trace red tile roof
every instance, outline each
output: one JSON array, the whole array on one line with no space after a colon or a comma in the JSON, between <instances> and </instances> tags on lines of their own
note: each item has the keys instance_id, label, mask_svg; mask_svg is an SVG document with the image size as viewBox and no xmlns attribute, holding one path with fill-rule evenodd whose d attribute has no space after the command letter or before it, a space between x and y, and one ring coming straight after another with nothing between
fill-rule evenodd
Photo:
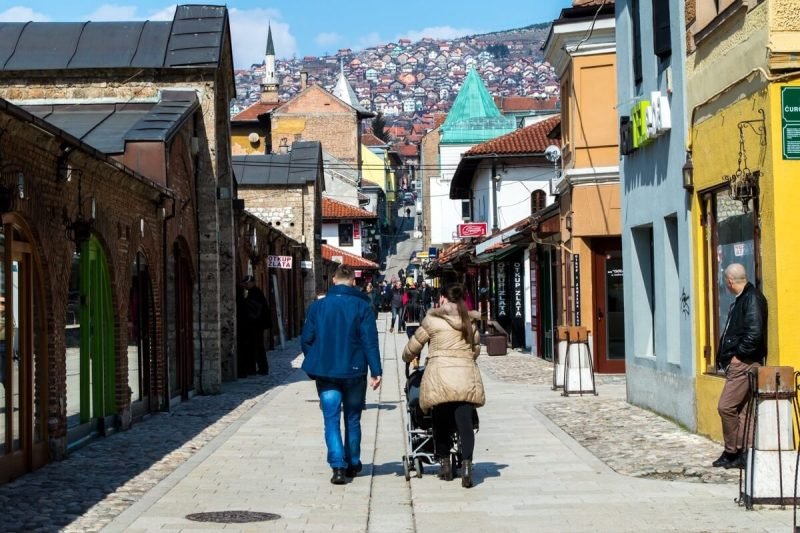
<instances>
[{"instance_id":1,"label":"red tile roof","mask_svg":"<svg viewBox=\"0 0 800 533\"><path fill-rule=\"evenodd\" d=\"M559 100L553 97L549 98L539 98L519 96L494 96L495 103L502 112L533 111L556 110L558 107Z\"/></svg>"},{"instance_id":2,"label":"red tile roof","mask_svg":"<svg viewBox=\"0 0 800 533\"><path fill-rule=\"evenodd\" d=\"M361 135L361 143L366 146L385 146L387 143L376 136L372 132L368 132Z\"/></svg>"},{"instance_id":3,"label":"red tile roof","mask_svg":"<svg viewBox=\"0 0 800 533\"><path fill-rule=\"evenodd\" d=\"M258 121L258 116L271 111L283 103L282 102L265 104L266 103L256 102L230 119L233 121Z\"/></svg>"},{"instance_id":4,"label":"red tile roof","mask_svg":"<svg viewBox=\"0 0 800 533\"><path fill-rule=\"evenodd\" d=\"M397 143L393 147L394 151L396 151L400 156L405 157L417 157L418 153L418 145L414 144Z\"/></svg>"},{"instance_id":5,"label":"red tile roof","mask_svg":"<svg viewBox=\"0 0 800 533\"><path fill-rule=\"evenodd\" d=\"M322 197L322 209L323 219L358 219L377 218L376 214L364 209L339 201L326 197Z\"/></svg>"},{"instance_id":6,"label":"red tile roof","mask_svg":"<svg viewBox=\"0 0 800 533\"><path fill-rule=\"evenodd\" d=\"M556 116L477 145L466 152L463 156L469 156L495 154L529 154L544 153L546 147L552 144L559 145L559 139L552 139L548 137L549 133L560 124L560 116Z\"/></svg>"},{"instance_id":7,"label":"red tile roof","mask_svg":"<svg viewBox=\"0 0 800 533\"><path fill-rule=\"evenodd\" d=\"M339 256L343 259L343 264L347 266L363 269L372 269L377 270L379 265L362 257L345 251L327 244L322 244L321 246L322 256L324 260L333 261L332 257Z\"/></svg>"}]
</instances>

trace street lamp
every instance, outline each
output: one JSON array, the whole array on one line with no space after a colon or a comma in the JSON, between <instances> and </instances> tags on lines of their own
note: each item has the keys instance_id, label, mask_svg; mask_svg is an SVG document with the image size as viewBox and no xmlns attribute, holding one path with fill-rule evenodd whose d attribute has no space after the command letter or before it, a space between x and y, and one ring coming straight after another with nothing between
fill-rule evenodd
<instances>
[{"instance_id":1,"label":"street lamp","mask_svg":"<svg viewBox=\"0 0 800 533\"><path fill-rule=\"evenodd\" d=\"M691 153L691 151L687 151L686 156L686 161L682 168L683 182L683 188L688 192L692 192L694 188L693 179L693 163Z\"/></svg>"}]
</instances>

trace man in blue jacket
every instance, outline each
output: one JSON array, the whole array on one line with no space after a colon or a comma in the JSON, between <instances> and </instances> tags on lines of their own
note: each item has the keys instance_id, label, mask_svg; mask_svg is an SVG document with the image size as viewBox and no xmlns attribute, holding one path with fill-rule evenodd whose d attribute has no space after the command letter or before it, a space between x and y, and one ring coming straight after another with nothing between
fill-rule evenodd
<instances>
[{"instance_id":1,"label":"man in blue jacket","mask_svg":"<svg viewBox=\"0 0 800 533\"><path fill-rule=\"evenodd\" d=\"M334 286L328 289L326 297L315 301L309 307L301 338L302 347L305 357L301 368L315 381L324 421L324 432L327 449L327 460L333 471L332 484L345 484L347 477L355 477L362 468L360 457L361 435L361 415L365 402L368 369L371 376L371 386L374 391L380 386L382 372L376 323L367 295L355 288L354 270L344 265L339 265L333 277ZM343 441L341 430L342 411L344 416L345 435Z\"/></svg>"}]
</instances>

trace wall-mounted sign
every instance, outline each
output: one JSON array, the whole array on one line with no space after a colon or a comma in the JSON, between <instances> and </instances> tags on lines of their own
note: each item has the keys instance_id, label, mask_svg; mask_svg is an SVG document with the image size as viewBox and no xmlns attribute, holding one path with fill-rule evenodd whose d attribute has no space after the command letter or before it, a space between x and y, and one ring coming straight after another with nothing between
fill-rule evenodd
<instances>
[{"instance_id":1,"label":"wall-mounted sign","mask_svg":"<svg viewBox=\"0 0 800 533\"><path fill-rule=\"evenodd\" d=\"M485 222L475 222L471 223L457 224L457 236L461 238L472 237L478 237L485 236L488 232L488 224Z\"/></svg>"},{"instance_id":2,"label":"wall-mounted sign","mask_svg":"<svg viewBox=\"0 0 800 533\"><path fill-rule=\"evenodd\" d=\"M573 257L573 291L575 315L575 326L581 326L581 297L580 274L580 256L576 253Z\"/></svg>"},{"instance_id":3,"label":"wall-mounted sign","mask_svg":"<svg viewBox=\"0 0 800 533\"><path fill-rule=\"evenodd\" d=\"M640 101L635 103L631 110L631 119L633 130L632 138L633 140L633 148L636 149L646 145L650 140L647 128L647 110L650 106L650 101Z\"/></svg>"},{"instance_id":4,"label":"wall-mounted sign","mask_svg":"<svg viewBox=\"0 0 800 533\"><path fill-rule=\"evenodd\" d=\"M800 159L800 86L785 86L781 88L781 114L782 136L782 147L783 159L788 160L796 160Z\"/></svg>"},{"instance_id":5,"label":"wall-mounted sign","mask_svg":"<svg viewBox=\"0 0 800 533\"><path fill-rule=\"evenodd\" d=\"M313 267L313 262L308 260L304 260L300 262L301 269L307 270L311 270Z\"/></svg>"},{"instance_id":6,"label":"wall-mounted sign","mask_svg":"<svg viewBox=\"0 0 800 533\"><path fill-rule=\"evenodd\" d=\"M267 264L269 268L292 269L292 256L283 256L267 255Z\"/></svg>"}]
</instances>

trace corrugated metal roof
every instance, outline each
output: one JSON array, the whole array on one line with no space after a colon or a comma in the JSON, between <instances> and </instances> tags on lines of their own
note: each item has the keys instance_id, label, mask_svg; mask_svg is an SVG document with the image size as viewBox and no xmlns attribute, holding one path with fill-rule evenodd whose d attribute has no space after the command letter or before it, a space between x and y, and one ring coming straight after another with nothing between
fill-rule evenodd
<instances>
[{"instance_id":1,"label":"corrugated metal roof","mask_svg":"<svg viewBox=\"0 0 800 533\"><path fill-rule=\"evenodd\" d=\"M303 141L292 144L292 151L286 154L255 154L239 156L234 156L231 161L238 185L255 185L259 186L278 185L298 185L317 180L317 174L321 161L321 144L317 141Z\"/></svg>"},{"instance_id":2,"label":"corrugated metal roof","mask_svg":"<svg viewBox=\"0 0 800 533\"><path fill-rule=\"evenodd\" d=\"M149 68L217 66L221 59L222 45L226 27L226 8L222 6L189 6L177 6L173 22L78 22L62 23L50 22L0 23L0 70L8 71L107 68Z\"/></svg>"}]
</instances>

